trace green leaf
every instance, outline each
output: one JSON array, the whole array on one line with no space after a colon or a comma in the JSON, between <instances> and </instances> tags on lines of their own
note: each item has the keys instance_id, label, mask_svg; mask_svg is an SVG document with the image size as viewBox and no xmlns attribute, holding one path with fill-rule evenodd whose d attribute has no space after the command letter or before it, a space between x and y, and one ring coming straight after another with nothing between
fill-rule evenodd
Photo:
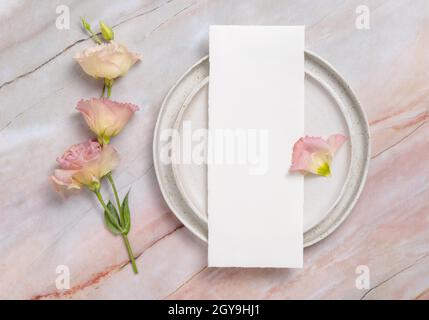
<instances>
[{"instance_id":1,"label":"green leaf","mask_svg":"<svg viewBox=\"0 0 429 320\"><path fill-rule=\"evenodd\" d=\"M129 193L131 191L128 191L125 197L121 206L121 223L123 230L123 234L127 235L130 229L131 224L130 217L130 211L128 203L128 199Z\"/></svg>"},{"instance_id":2,"label":"green leaf","mask_svg":"<svg viewBox=\"0 0 429 320\"><path fill-rule=\"evenodd\" d=\"M107 205L108 210L105 210L104 214L105 216L105 222L107 227L112 233L116 235L124 233L123 232L123 230L120 224L119 217L119 216L116 209L111 202L110 200Z\"/></svg>"}]
</instances>

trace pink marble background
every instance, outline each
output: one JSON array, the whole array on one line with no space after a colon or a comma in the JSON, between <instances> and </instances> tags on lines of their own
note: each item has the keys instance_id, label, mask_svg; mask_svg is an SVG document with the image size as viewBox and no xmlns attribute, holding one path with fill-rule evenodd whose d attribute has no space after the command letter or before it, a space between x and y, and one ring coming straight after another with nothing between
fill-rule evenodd
<instances>
[{"instance_id":1,"label":"pink marble background","mask_svg":"<svg viewBox=\"0 0 429 320\"><path fill-rule=\"evenodd\" d=\"M0 4L0 175L0 299L223 299L296 299L429 299L429 128L426 121L429 116L429 2L425 0L366 0L270 1L185 0L85 1L61 1L70 8L71 30L58 30L55 26L57 1L7 1ZM323 241L305 250L304 268L300 270L258 269L222 269L206 267L206 246L181 225L164 203L155 178L152 160L152 135L155 122L163 97L181 74L208 51L208 24L306 24L306 47L328 60L349 81L366 111L371 126L373 154L367 184L357 205L348 219L335 233ZM131 187L132 228L129 236L135 250L140 273L134 277L122 241L105 230L100 208L88 191L64 201L53 192L47 177L55 166L54 158L71 144L85 139L89 133L74 108L78 99L99 96L100 83L88 78L72 60L73 54L93 44L79 27L79 17L83 15L93 23L101 19L114 26L116 37L144 55L144 60L114 86L113 99L130 101L145 106L114 144L123 156L121 165L115 174L122 195ZM57 265L67 265L70 270L70 290L58 290L55 285ZM355 27L356 9L361 4L370 8L370 30L360 30ZM370 269L370 288L356 289L356 268L364 264Z\"/></svg>"}]
</instances>

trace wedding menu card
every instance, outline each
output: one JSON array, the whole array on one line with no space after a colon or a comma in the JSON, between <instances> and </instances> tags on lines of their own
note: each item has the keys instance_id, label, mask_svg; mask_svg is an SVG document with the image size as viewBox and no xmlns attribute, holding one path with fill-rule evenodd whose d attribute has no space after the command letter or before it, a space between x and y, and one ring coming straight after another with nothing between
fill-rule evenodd
<instances>
[{"instance_id":1,"label":"wedding menu card","mask_svg":"<svg viewBox=\"0 0 429 320\"><path fill-rule=\"evenodd\" d=\"M208 171L208 225L209 231L208 264L212 267L302 267L303 253L303 204L304 192L303 177L299 174L289 174L289 169L294 142L304 135L304 26L210 26L209 124Z\"/></svg>"}]
</instances>

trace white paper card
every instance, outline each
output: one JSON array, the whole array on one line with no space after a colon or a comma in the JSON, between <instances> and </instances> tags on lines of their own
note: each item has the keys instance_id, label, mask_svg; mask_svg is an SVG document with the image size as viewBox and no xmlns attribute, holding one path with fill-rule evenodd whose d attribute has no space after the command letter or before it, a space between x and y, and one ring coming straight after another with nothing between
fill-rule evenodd
<instances>
[{"instance_id":1,"label":"white paper card","mask_svg":"<svg viewBox=\"0 0 429 320\"><path fill-rule=\"evenodd\" d=\"M208 171L208 222L209 232L208 265L214 267L302 267L303 253L303 200L304 188L302 175L288 173L293 145L304 132L304 26L287 27L279 26L210 26L209 126Z\"/></svg>"}]
</instances>

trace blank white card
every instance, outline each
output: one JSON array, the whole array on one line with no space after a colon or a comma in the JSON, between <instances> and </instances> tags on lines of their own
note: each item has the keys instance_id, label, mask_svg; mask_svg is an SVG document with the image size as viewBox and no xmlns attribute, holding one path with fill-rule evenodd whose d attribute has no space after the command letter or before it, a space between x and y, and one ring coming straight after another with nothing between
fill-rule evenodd
<instances>
[{"instance_id":1,"label":"blank white card","mask_svg":"<svg viewBox=\"0 0 429 320\"><path fill-rule=\"evenodd\" d=\"M214 267L302 267L303 253L303 200L304 188L302 175L288 174L294 142L304 134L304 26L287 27L277 26L210 26L209 126L208 171L208 222L209 232L208 265Z\"/></svg>"}]
</instances>

